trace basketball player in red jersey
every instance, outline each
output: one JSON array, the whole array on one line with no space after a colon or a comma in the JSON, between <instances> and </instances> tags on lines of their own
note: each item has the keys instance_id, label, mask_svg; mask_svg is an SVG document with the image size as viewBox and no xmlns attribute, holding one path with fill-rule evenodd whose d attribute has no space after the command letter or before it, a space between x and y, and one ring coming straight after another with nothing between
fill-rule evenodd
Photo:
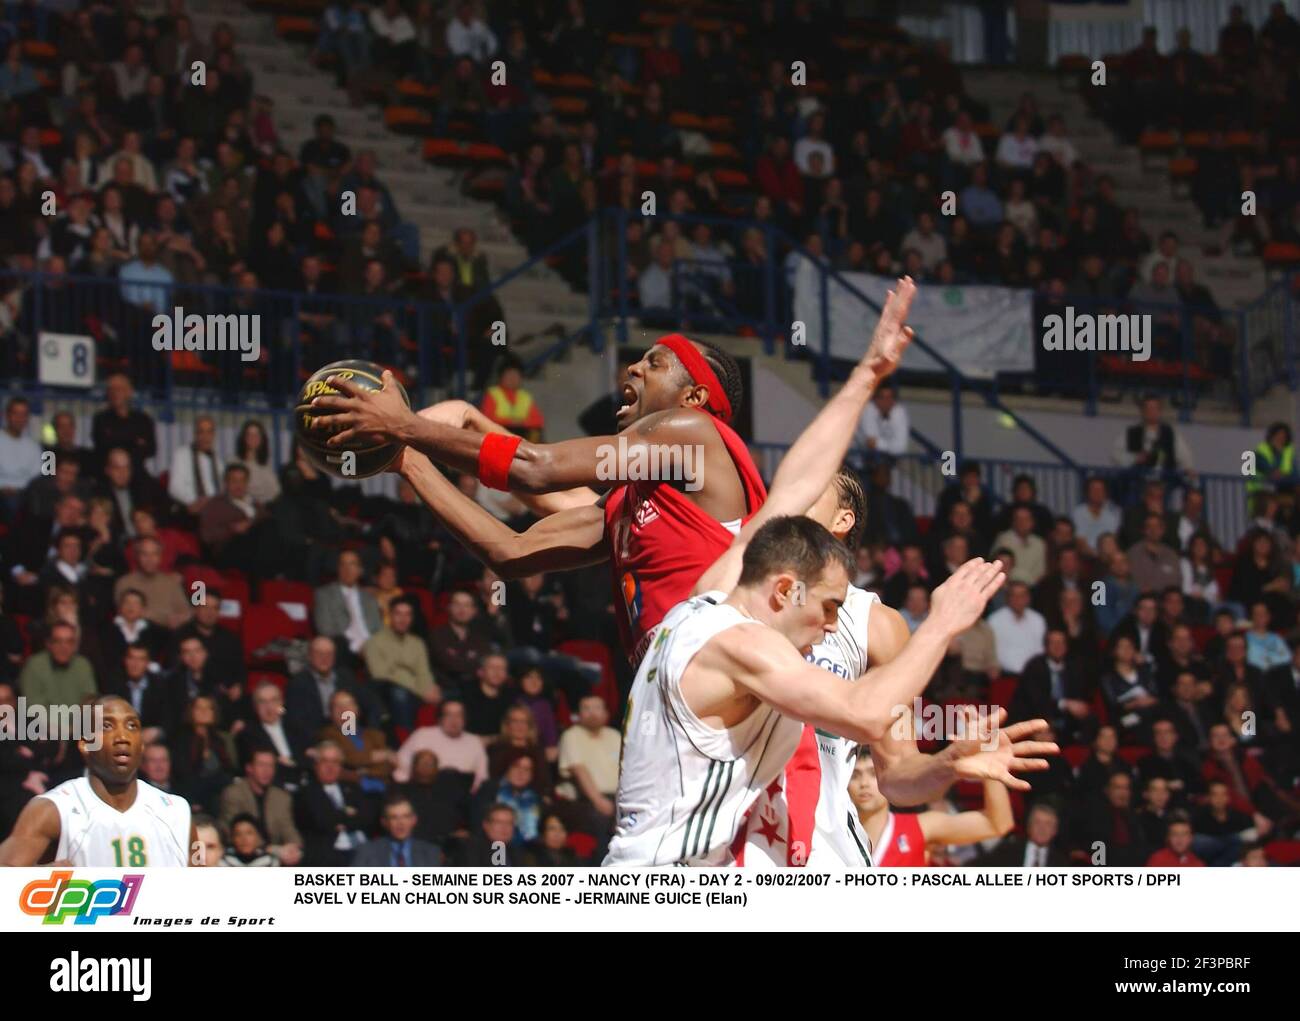
<instances>
[{"instance_id":1,"label":"basketball player in red jersey","mask_svg":"<svg viewBox=\"0 0 1300 1021\"><path fill-rule=\"evenodd\" d=\"M675 334L662 337L628 373L617 418L622 430L617 436L589 437L550 444L533 444L516 437L461 428L411 411L399 397L388 373L383 391L362 391L342 379L330 380L344 396L316 398L316 405L337 413L322 417L322 426L339 430L331 440L338 445L359 434L404 443L408 447L395 467L465 546L505 578L611 561L623 643L631 661L638 663L650 633L670 608L687 597L700 574L721 555L767 494L743 440L727 425L742 397L735 360L716 348ZM429 461L429 457L460 471L476 472L483 485L534 494L619 483L595 503L569 506L517 534L455 489ZM872 344L902 331L914 284L906 280L885 305ZM617 451L619 465L658 464L657 479L610 478L610 451Z\"/></svg>"},{"instance_id":2,"label":"basketball player in red jersey","mask_svg":"<svg viewBox=\"0 0 1300 1021\"><path fill-rule=\"evenodd\" d=\"M849 786L849 796L856 809L859 819L871 842L873 864L882 867L919 867L927 865L927 845L967 845L1002 836L1014 827L1014 819L1007 788L998 780L984 779L984 805L982 809L953 813L931 810L914 813L895 813L876 782L875 767L871 755L858 756Z\"/></svg>"}]
</instances>

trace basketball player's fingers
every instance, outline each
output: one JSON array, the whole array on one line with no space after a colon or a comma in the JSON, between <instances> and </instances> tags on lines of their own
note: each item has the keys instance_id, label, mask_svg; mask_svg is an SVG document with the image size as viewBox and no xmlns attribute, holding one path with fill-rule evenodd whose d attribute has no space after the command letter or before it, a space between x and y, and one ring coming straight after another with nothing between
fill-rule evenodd
<instances>
[{"instance_id":1,"label":"basketball player's fingers","mask_svg":"<svg viewBox=\"0 0 1300 1021\"><path fill-rule=\"evenodd\" d=\"M326 441L327 445L336 446L342 445L349 440L361 434L357 428L348 428L330 436Z\"/></svg>"},{"instance_id":2,"label":"basketball player's fingers","mask_svg":"<svg viewBox=\"0 0 1300 1021\"><path fill-rule=\"evenodd\" d=\"M1012 752L1018 758L1024 758L1032 756L1051 755L1059 753L1059 747L1053 742L1044 742L1029 741L1013 743Z\"/></svg>"},{"instance_id":3,"label":"basketball player's fingers","mask_svg":"<svg viewBox=\"0 0 1300 1021\"><path fill-rule=\"evenodd\" d=\"M1017 777L1009 771L1004 771L1002 775L994 778L998 780L1009 789L1023 791L1031 791L1033 786L1026 781Z\"/></svg>"},{"instance_id":4,"label":"basketball player's fingers","mask_svg":"<svg viewBox=\"0 0 1300 1021\"><path fill-rule=\"evenodd\" d=\"M1049 768L1048 760L1037 758L1028 758L1024 759L1016 758L1009 762L1007 768L1016 772L1031 771L1042 771Z\"/></svg>"},{"instance_id":5,"label":"basketball player's fingers","mask_svg":"<svg viewBox=\"0 0 1300 1021\"><path fill-rule=\"evenodd\" d=\"M915 283L910 277L904 277L897 286L898 299L896 312L901 320L905 319L917 290Z\"/></svg>"},{"instance_id":6,"label":"basketball player's fingers","mask_svg":"<svg viewBox=\"0 0 1300 1021\"><path fill-rule=\"evenodd\" d=\"M344 410L351 409L354 405L355 398L335 396L320 396L313 398L311 403L312 407Z\"/></svg>"},{"instance_id":7,"label":"basketball player's fingers","mask_svg":"<svg viewBox=\"0 0 1300 1021\"><path fill-rule=\"evenodd\" d=\"M326 381L327 385L351 397L360 397L365 391L352 380L341 376L331 376Z\"/></svg>"},{"instance_id":8,"label":"basketball player's fingers","mask_svg":"<svg viewBox=\"0 0 1300 1021\"><path fill-rule=\"evenodd\" d=\"M993 722L999 729L1003 729L1003 724L1005 723L1008 713L1006 707L1001 706L997 706Z\"/></svg>"},{"instance_id":9,"label":"basketball player's fingers","mask_svg":"<svg viewBox=\"0 0 1300 1021\"><path fill-rule=\"evenodd\" d=\"M1003 732L1013 742L1032 735L1046 729L1048 725L1046 720L1040 719L1018 722L1002 728ZM1005 707L1002 712L1006 712Z\"/></svg>"},{"instance_id":10,"label":"basketball player's fingers","mask_svg":"<svg viewBox=\"0 0 1300 1021\"><path fill-rule=\"evenodd\" d=\"M382 389L386 390L390 390L394 388L396 384L396 378L392 371L385 368L381 374Z\"/></svg>"}]
</instances>

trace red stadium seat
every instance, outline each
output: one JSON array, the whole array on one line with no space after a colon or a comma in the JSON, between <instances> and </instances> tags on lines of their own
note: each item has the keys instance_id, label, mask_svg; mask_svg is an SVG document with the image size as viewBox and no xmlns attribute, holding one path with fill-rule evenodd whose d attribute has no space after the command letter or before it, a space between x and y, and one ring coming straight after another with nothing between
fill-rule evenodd
<instances>
[{"instance_id":1,"label":"red stadium seat","mask_svg":"<svg viewBox=\"0 0 1300 1021\"><path fill-rule=\"evenodd\" d=\"M245 606L252 601L251 590L248 582L240 572L232 570L224 570L221 574L220 588L223 598L236 600Z\"/></svg>"},{"instance_id":2,"label":"red stadium seat","mask_svg":"<svg viewBox=\"0 0 1300 1021\"><path fill-rule=\"evenodd\" d=\"M612 659L608 647L602 642L588 640L572 639L559 643L555 648L556 652L569 655L582 661L597 664L601 669L602 679L595 692L605 700L612 719L616 715L619 701Z\"/></svg>"},{"instance_id":3,"label":"red stadium seat","mask_svg":"<svg viewBox=\"0 0 1300 1021\"><path fill-rule=\"evenodd\" d=\"M432 630L432 622L438 614L434 601L433 593L427 589L414 589L406 592L407 595L413 595L418 601L425 620Z\"/></svg>"},{"instance_id":4,"label":"red stadium seat","mask_svg":"<svg viewBox=\"0 0 1300 1021\"><path fill-rule=\"evenodd\" d=\"M33 651L31 647L31 625L32 619L29 615L19 614L13 614L12 618L17 628L23 647L24 653L29 654Z\"/></svg>"},{"instance_id":5,"label":"red stadium seat","mask_svg":"<svg viewBox=\"0 0 1300 1021\"><path fill-rule=\"evenodd\" d=\"M1018 679L1014 677L1001 677L990 682L989 693L989 702L995 706L1009 706L1014 696L1018 683Z\"/></svg>"},{"instance_id":6,"label":"red stadium seat","mask_svg":"<svg viewBox=\"0 0 1300 1021\"><path fill-rule=\"evenodd\" d=\"M595 849L596 841L591 835L579 832L571 832L566 839L566 846L572 849L580 859L585 860L589 858Z\"/></svg>"},{"instance_id":7,"label":"red stadium seat","mask_svg":"<svg viewBox=\"0 0 1300 1021\"><path fill-rule=\"evenodd\" d=\"M260 583L258 591L258 600L262 605L299 604L304 607L309 619L314 606L314 588L307 583L287 580L272 579Z\"/></svg>"},{"instance_id":8,"label":"red stadium seat","mask_svg":"<svg viewBox=\"0 0 1300 1021\"><path fill-rule=\"evenodd\" d=\"M424 703L418 708L416 716L415 723L417 727L426 727L436 725L438 718L438 707L429 703Z\"/></svg>"},{"instance_id":9,"label":"red stadium seat","mask_svg":"<svg viewBox=\"0 0 1300 1021\"><path fill-rule=\"evenodd\" d=\"M1132 745L1123 745L1118 750L1119 756L1131 765L1135 765L1141 760L1151 754L1151 749L1142 746Z\"/></svg>"},{"instance_id":10,"label":"red stadium seat","mask_svg":"<svg viewBox=\"0 0 1300 1021\"><path fill-rule=\"evenodd\" d=\"M1091 752L1089 746L1079 745L1062 746L1061 753L1062 756L1072 769L1078 769L1081 764L1086 760Z\"/></svg>"},{"instance_id":11,"label":"red stadium seat","mask_svg":"<svg viewBox=\"0 0 1300 1021\"><path fill-rule=\"evenodd\" d=\"M275 639L300 636L300 632L295 623L279 607L256 604L250 604L244 608L241 635L246 660L250 665L282 662L283 657L275 654L259 654L259 650Z\"/></svg>"},{"instance_id":12,"label":"red stadium seat","mask_svg":"<svg viewBox=\"0 0 1300 1021\"><path fill-rule=\"evenodd\" d=\"M1300 865L1300 840L1276 840L1268 843L1264 848L1266 857L1271 864L1279 866L1293 866Z\"/></svg>"}]
</instances>

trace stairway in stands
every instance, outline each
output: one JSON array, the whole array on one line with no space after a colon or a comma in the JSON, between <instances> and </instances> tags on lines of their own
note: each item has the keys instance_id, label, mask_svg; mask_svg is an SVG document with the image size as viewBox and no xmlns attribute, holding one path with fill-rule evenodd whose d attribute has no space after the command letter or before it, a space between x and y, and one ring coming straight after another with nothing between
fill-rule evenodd
<instances>
[{"instance_id":1,"label":"stairway in stands","mask_svg":"<svg viewBox=\"0 0 1300 1021\"><path fill-rule=\"evenodd\" d=\"M1218 232L1205 228L1199 211L1190 198L1175 195L1166 158L1139 153L1137 147L1121 145L1104 122L1092 116L1080 92L1062 88L1062 79L1056 72L973 68L963 70L963 80L970 94L989 105L991 122L1002 131L1024 92L1032 92L1045 121L1051 114L1061 114L1081 159L1098 173L1112 176L1121 207L1138 207L1143 227L1155 244L1160 234L1170 229L1180 236L1180 254L1195 266L1197 275L1224 308L1241 306L1260 296L1267 286L1263 262L1229 254L1207 255L1203 249L1218 245ZM986 143L995 148L996 137ZM1093 88L1085 81L1082 88Z\"/></svg>"},{"instance_id":2,"label":"stairway in stands","mask_svg":"<svg viewBox=\"0 0 1300 1021\"><path fill-rule=\"evenodd\" d=\"M332 74L313 65L308 56L312 45L300 34L287 39L277 35L277 15L236 0L190 0L188 5L199 38L206 39L217 22L229 22L237 35L237 51L253 75L254 91L271 96L282 145L296 157L301 144L311 136L316 115L328 112L338 124L338 137L354 151L371 148L376 154L380 178L389 187L402 218L419 226L421 268L427 270L433 251L450 241L453 230L463 226L477 230L480 248L496 275L520 265L529 257L493 204L462 195L459 171L431 164L424 156L423 139L399 134L386 125L378 103L353 107L345 90L336 86ZM587 301L546 265L537 265L498 292L512 339L540 333L558 324L567 334L587 321Z\"/></svg>"}]
</instances>

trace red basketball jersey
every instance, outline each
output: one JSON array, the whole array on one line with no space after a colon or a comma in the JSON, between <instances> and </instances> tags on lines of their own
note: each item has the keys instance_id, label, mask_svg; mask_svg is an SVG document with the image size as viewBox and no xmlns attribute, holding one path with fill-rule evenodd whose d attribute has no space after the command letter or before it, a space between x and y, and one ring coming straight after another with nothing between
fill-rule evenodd
<instances>
[{"instance_id":1,"label":"red basketball jersey","mask_svg":"<svg viewBox=\"0 0 1300 1021\"><path fill-rule=\"evenodd\" d=\"M605 504L605 524L610 547L615 600L624 648L633 664L639 662L651 633L671 608L689 597L700 576L730 546L735 534L697 506L686 494L669 483L657 481L628 482L612 490ZM745 495L746 513L741 523L755 513L767 496L763 482L743 440L726 424L709 415L737 469Z\"/></svg>"},{"instance_id":2,"label":"red basketball jersey","mask_svg":"<svg viewBox=\"0 0 1300 1021\"><path fill-rule=\"evenodd\" d=\"M891 811L877 848L873 848L873 859L879 867L922 867L927 864L925 839L919 820L919 813L896 813Z\"/></svg>"}]
</instances>

